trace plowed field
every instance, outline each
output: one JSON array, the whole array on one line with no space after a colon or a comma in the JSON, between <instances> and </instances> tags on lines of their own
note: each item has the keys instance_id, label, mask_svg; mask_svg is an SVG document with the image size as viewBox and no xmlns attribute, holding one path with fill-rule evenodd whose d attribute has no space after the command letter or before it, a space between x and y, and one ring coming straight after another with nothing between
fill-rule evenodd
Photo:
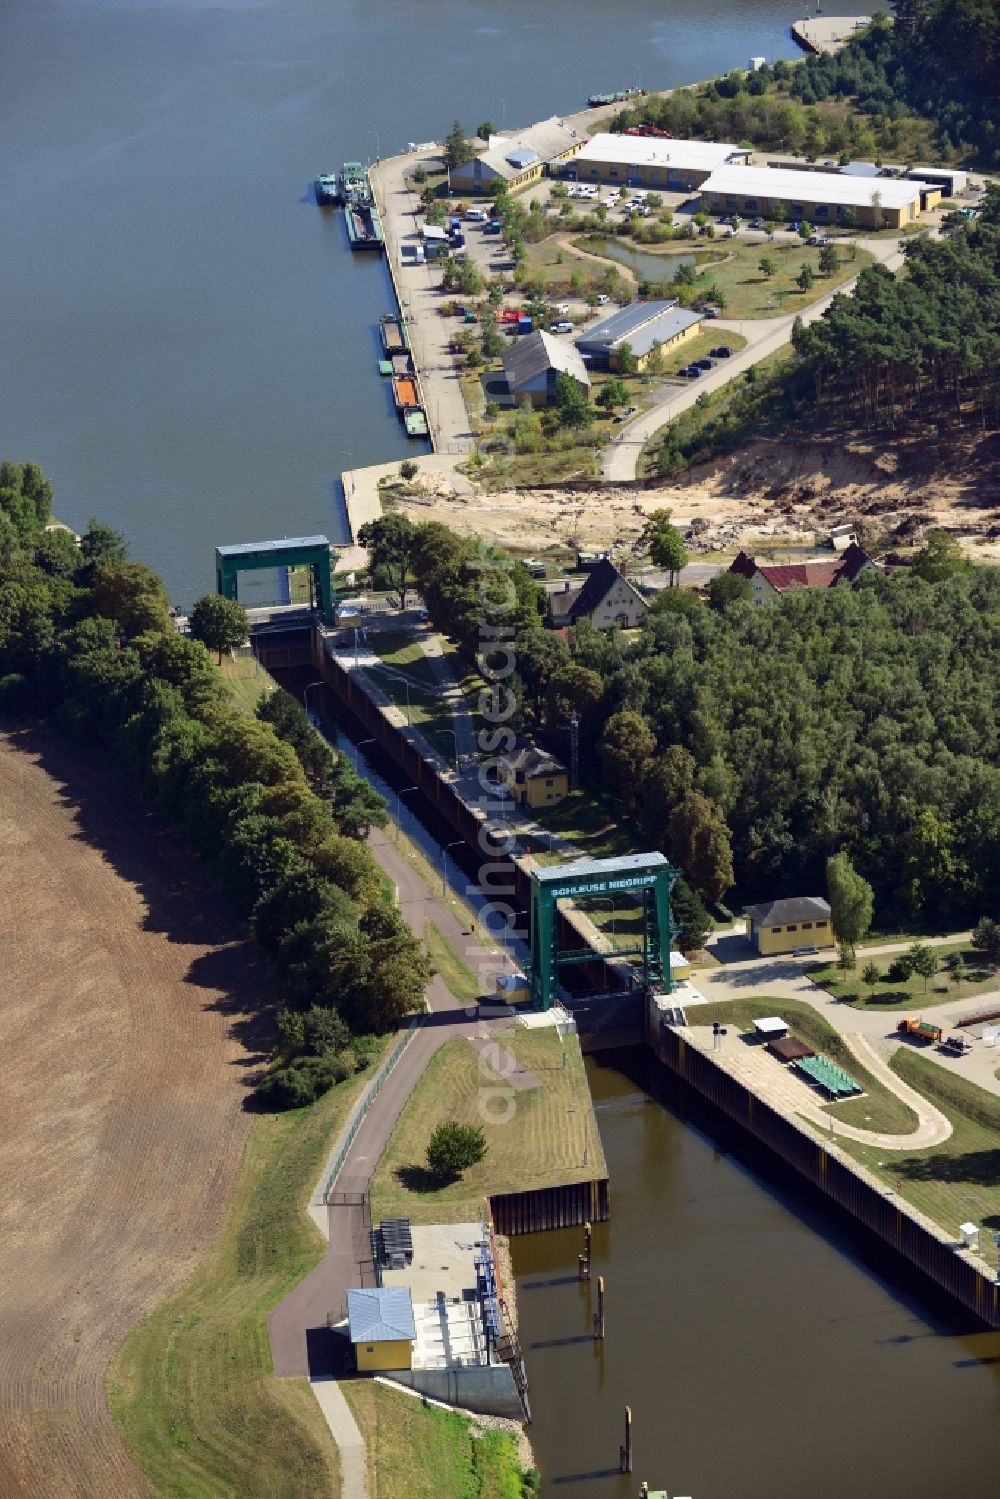
<instances>
[{"instance_id":1,"label":"plowed field","mask_svg":"<svg viewBox=\"0 0 1000 1499\"><path fill-rule=\"evenodd\" d=\"M124 1449L108 1412L105 1384L109 1359L130 1328L191 1271L214 1235L239 1162L249 1120L243 1110L264 983L249 952L190 871L181 850L124 800L115 782L50 743L0 733L0 1499L129 1499L152 1491Z\"/></svg>"}]
</instances>

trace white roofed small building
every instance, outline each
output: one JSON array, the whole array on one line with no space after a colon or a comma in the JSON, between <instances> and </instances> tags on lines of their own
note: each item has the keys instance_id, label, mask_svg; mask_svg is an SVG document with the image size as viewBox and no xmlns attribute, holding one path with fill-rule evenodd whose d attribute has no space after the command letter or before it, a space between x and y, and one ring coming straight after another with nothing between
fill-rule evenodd
<instances>
[{"instance_id":1,"label":"white roofed small building","mask_svg":"<svg viewBox=\"0 0 1000 1499\"><path fill-rule=\"evenodd\" d=\"M635 357L639 372L646 366L655 345L669 353L695 336L702 322L702 314L679 306L675 300L636 301L603 319L576 337L575 343L586 364L596 369L617 370L623 345L627 344Z\"/></svg>"},{"instance_id":2,"label":"white roofed small building","mask_svg":"<svg viewBox=\"0 0 1000 1499\"><path fill-rule=\"evenodd\" d=\"M404 1286L386 1286L377 1288L351 1289L347 1291L348 1336L354 1347L358 1371L381 1371L411 1369L413 1359L413 1344L416 1337L416 1329L410 1290Z\"/></svg>"},{"instance_id":3,"label":"white roofed small building","mask_svg":"<svg viewBox=\"0 0 1000 1499\"><path fill-rule=\"evenodd\" d=\"M510 397L514 404L521 404L526 399L535 407L549 406L555 403L559 374L565 374L575 380L589 396L591 382L584 360L572 343L541 330L519 337L503 352L502 363Z\"/></svg>"},{"instance_id":4,"label":"white roofed small building","mask_svg":"<svg viewBox=\"0 0 1000 1499\"><path fill-rule=\"evenodd\" d=\"M592 181L660 191L689 191L700 186L711 173L723 165L746 163L751 152L735 144L623 134L600 133L593 136L575 157L569 173L581 181Z\"/></svg>"},{"instance_id":5,"label":"white roofed small building","mask_svg":"<svg viewBox=\"0 0 1000 1499\"><path fill-rule=\"evenodd\" d=\"M922 182L770 167L722 166L708 177L701 189L703 208L714 213L766 216L776 208L786 218L804 220L818 227L839 223L851 212L861 227L882 227L899 229L917 220L923 212L938 206L941 190Z\"/></svg>"},{"instance_id":6,"label":"white roofed small building","mask_svg":"<svg viewBox=\"0 0 1000 1499\"><path fill-rule=\"evenodd\" d=\"M494 194L501 181L509 192L519 191L542 176L552 163L567 161L586 144L587 136L558 117L554 116L515 134L491 136L486 151L459 166L451 168L449 175L450 189L453 194Z\"/></svg>"}]
</instances>

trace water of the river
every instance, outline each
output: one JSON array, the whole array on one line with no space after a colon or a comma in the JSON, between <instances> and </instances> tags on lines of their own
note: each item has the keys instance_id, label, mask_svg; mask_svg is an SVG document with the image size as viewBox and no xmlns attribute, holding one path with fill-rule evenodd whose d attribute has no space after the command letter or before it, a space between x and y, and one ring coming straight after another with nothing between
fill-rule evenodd
<instances>
[{"instance_id":1,"label":"water of the river","mask_svg":"<svg viewBox=\"0 0 1000 1499\"><path fill-rule=\"evenodd\" d=\"M625 11L597 0L363 0L6 0L0 8L0 456L36 459L56 483L58 514L80 528L93 513L127 530L134 552L158 569L181 604L213 586L215 544L319 532L341 534L336 479L342 467L385 461L410 450L376 370L375 322L391 296L383 264L348 252L340 216L319 211L311 200L311 179L348 158L393 154L409 142L443 137L454 117L511 126L584 107L589 93L634 85L671 86L744 65L752 54L796 56L786 29L796 13L791 0L633 0Z\"/></svg>"},{"instance_id":2,"label":"water of the river","mask_svg":"<svg viewBox=\"0 0 1000 1499\"><path fill-rule=\"evenodd\" d=\"M628 1063L634 1076L591 1062L588 1067L612 1184L612 1221L594 1230L594 1282L583 1288L575 1280L582 1230L513 1239L522 1340L534 1402L532 1438L543 1477L542 1494L570 1499L632 1499L642 1478L670 1494L712 1499L973 1499L996 1492L1000 1439L1000 1334L960 1335L862 1261L847 1229L787 1185L759 1179L665 1105L663 1073L653 1060ZM633 1410L635 1466L631 1480L616 1475L626 1404ZM603 1345L591 1342L591 1319L599 1273L607 1278L607 1338Z\"/></svg>"}]
</instances>

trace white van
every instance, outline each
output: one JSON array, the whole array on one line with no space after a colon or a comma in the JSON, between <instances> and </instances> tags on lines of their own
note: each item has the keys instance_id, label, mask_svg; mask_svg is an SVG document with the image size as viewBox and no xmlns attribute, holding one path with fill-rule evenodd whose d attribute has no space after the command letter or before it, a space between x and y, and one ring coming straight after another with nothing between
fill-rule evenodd
<instances>
[{"instance_id":1,"label":"white van","mask_svg":"<svg viewBox=\"0 0 1000 1499\"><path fill-rule=\"evenodd\" d=\"M471 208L466 211L464 216L467 221L472 222L488 222L490 216L488 211L483 208Z\"/></svg>"}]
</instances>

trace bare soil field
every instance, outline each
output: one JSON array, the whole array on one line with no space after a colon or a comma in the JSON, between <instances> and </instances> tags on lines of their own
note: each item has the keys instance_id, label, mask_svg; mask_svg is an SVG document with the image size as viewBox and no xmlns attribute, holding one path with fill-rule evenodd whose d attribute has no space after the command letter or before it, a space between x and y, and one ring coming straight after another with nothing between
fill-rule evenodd
<instances>
[{"instance_id":1,"label":"bare soil field","mask_svg":"<svg viewBox=\"0 0 1000 1499\"><path fill-rule=\"evenodd\" d=\"M267 1022L264 978L226 913L217 916L179 848L122 797L120 786L49 740L0 732L0 1048L4 1077L0 1108L0 1490L1 1499L128 1499L153 1492L128 1455L109 1416L105 1385L109 1360L129 1330L192 1271L215 1234L240 1158L250 1120L243 1106L256 1062L255 1043Z\"/></svg>"},{"instance_id":2,"label":"bare soil field","mask_svg":"<svg viewBox=\"0 0 1000 1499\"><path fill-rule=\"evenodd\" d=\"M395 505L415 521L441 521L464 535L477 535L521 553L546 558L575 547L611 547L622 553L633 547L651 510L668 507L678 521L702 520L693 552L731 552L741 546L763 553L769 544L809 543L843 520L860 524L866 544L882 550L919 543L928 530L941 526L955 531L976 561L1000 561L1000 437L992 434L954 437L946 445L925 433L871 441L847 440L756 441L711 463L694 467L675 482L457 493L440 474L396 490Z\"/></svg>"}]
</instances>

